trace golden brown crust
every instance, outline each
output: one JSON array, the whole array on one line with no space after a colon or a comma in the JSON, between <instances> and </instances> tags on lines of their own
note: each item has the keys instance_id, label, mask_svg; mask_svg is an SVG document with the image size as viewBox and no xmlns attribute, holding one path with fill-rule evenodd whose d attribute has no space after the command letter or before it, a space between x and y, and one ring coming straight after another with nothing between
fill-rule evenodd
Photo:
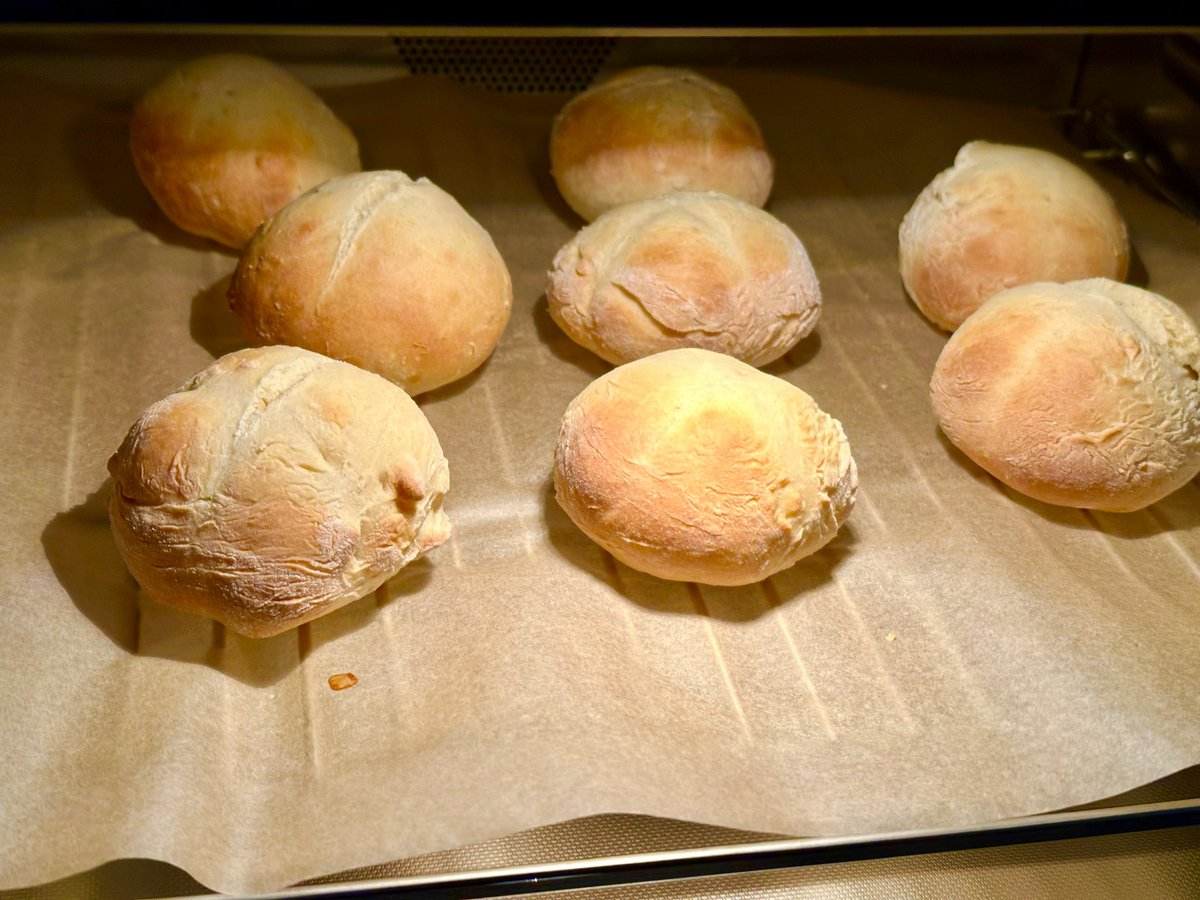
<instances>
[{"instance_id":1,"label":"golden brown crust","mask_svg":"<svg viewBox=\"0 0 1200 900\"><path fill-rule=\"evenodd\" d=\"M230 305L256 343L300 346L377 372L415 395L461 378L483 363L494 349L510 317L512 297L510 276L488 233L448 194L425 179L413 181L401 172L369 172L332 180L291 203L265 224L246 248L229 288Z\"/></svg>"},{"instance_id":2,"label":"golden brown crust","mask_svg":"<svg viewBox=\"0 0 1200 900\"><path fill-rule=\"evenodd\" d=\"M784 224L759 208L719 193L678 192L612 209L582 230L554 257L547 293L550 314L572 339L610 362L620 364L665 350L691 346L728 354L757 367L781 357L816 326L822 300L817 279L803 245Z\"/></svg>"},{"instance_id":3,"label":"golden brown crust","mask_svg":"<svg viewBox=\"0 0 1200 900\"><path fill-rule=\"evenodd\" d=\"M726 585L750 584L788 567L831 540L852 509L857 483L856 468L841 427L798 388L724 355L698 349L672 350L622 366L592 383L567 408L556 448L554 478L558 503L587 535L627 565L662 578Z\"/></svg>"},{"instance_id":4,"label":"golden brown crust","mask_svg":"<svg viewBox=\"0 0 1200 900\"><path fill-rule=\"evenodd\" d=\"M1152 293L1102 278L1064 284L1030 284L996 295L963 323L941 353L931 383L934 412L946 436L981 467L1018 491L1048 503L1113 511L1140 510L1189 482L1200 469L1200 333L1179 307Z\"/></svg>"},{"instance_id":5,"label":"golden brown crust","mask_svg":"<svg viewBox=\"0 0 1200 900\"><path fill-rule=\"evenodd\" d=\"M1124 280L1128 270L1129 248L1126 227L1111 197L1082 170L1053 154L1035 149L974 141L961 148L953 167L939 174L920 194L900 225L900 269L905 288L923 314L940 327L951 331L993 294L1018 285L1043 281L1064 282L1096 277Z\"/></svg>"},{"instance_id":6,"label":"golden brown crust","mask_svg":"<svg viewBox=\"0 0 1200 900\"><path fill-rule=\"evenodd\" d=\"M313 619L369 593L409 562L447 539L450 526L440 506L448 485L448 468L435 435L419 409L401 390L372 374L294 347L270 347L241 351L221 358L173 394L146 409L108 464L115 487L108 506L116 543L131 572L151 597L163 603L214 618L247 636L266 637Z\"/></svg>"},{"instance_id":7,"label":"golden brown crust","mask_svg":"<svg viewBox=\"0 0 1200 900\"><path fill-rule=\"evenodd\" d=\"M734 92L689 70L648 67L626 71L592 88L570 101L555 119L550 146L552 173L564 198L573 209L589 222L612 207L678 190L717 190L761 207L769 195L773 179L773 163L756 122Z\"/></svg>"},{"instance_id":8,"label":"golden brown crust","mask_svg":"<svg viewBox=\"0 0 1200 900\"><path fill-rule=\"evenodd\" d=\"M140 177L164 213L180 228L240 249L264 220L308 189L328 179L360 170L357 143L351 132L309 88L269 61L250 56L225 55L200 58L178 68L144 95L135 108L131 122L131 150Z\"/></svg>"}]
</instances>

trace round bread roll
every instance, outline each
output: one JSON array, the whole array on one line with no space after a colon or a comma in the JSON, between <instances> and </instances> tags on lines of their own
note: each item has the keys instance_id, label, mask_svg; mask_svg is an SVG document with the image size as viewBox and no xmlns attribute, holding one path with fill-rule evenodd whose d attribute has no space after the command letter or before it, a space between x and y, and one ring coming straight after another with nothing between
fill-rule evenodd
<instances>
[{"instance_id":1,"label":"round bread roll","mask_svg":"<svg viewBox=\"0 0 1200 900\"><path fill-rule=\"evenodd\" d=\"M370 593L410 562L446 540L451 529L441 505L449 484L448 468L435 433L417 406L404 392L378 376L299 348L272 347L239 351L219 359L174 393L146 409L108 464L115 487L108 508L118 548L135 579L156 601L213 618L244 635L265 638L318 617Z\"/></svg>"},{"instance_id":2,"label":"round bread roll","mask_svg":"<svg viewBox=\"0 0 1200 900\"><path fill-rule=\"evenodd\" d=\"M1054 154L1037 149L975 141L960 148L953 167L939 174L919 195L901 223L899 234L900 270L904 286L922 313L938 326L951 332L993 294L1018 285L1043 281L1064 282L1097 277L1124 280L1128 271L1129 247L1126 227L1111 197L1084 171Z\"/></svg>"},{"instance_id":3,"label":"round bread roll","mask_svg":"<svg viewBox=\"0 0 1200 900\"><path fill-rule=\"evenodd\" d=\"M298 198L265 224L244 251L229 288L230 304L253 340L263 344L291 344L352 363L382 375L415 395L457 380L481 365L494 349L510 316L512 295L510 275L490 236L451 196L424 178L414 181L400 171L363 173L334 179Z\"/></svg>"},{"instance_id":4,"label":"round bread roll","mask_svg":"<svg viewBox=\"0 0 1200 900\"><path fill-rule=\"evenodd\" d=\"M773 180L773 165L758 126L737 95L729 89L686 69L647 67L622 72L575 97L560 112L553 125L550 148L552 174L565 201L588 222L612 207L678 190L715 190L762 207L769 196Z\"/></svg>"},{"instance_id":5,"label":"round bread roll","mask_svg":"<svg viewBox=\"0 0 1200 900\"><path fill-rule=\"evenodd\" d=\"M759 581L794 564L831 540L851 511L857 487L857 471L841 426L800 389L721 353L679 348L621 366L592 383L567 408L556 448L554 478L558 503L585 534L626 565L661 578L719 585L740 585Z\"/></svg>"},{"instance_id":6,"label":"round bread roll","mask_svg":"<svg viewBox=\"0 0 1200 900\"><path fill-rule=\"evenodd\" d=\"M178 68L143 96L132 114L131 145L134 161L142 181L167 217L182 229L240 249L264 220L303 192L335 176L360 171L358 148L353 134L310 89L272 62L252 56L222 55L196 59Z\"/></svg>"},{"instance_id":7,"label":"round bread roll","mask_svg":"<svg viewBox=\"0 0 1200 900\"><path fill-rule=\"evenodd\" d=\"M547 291L550 315L574 341L616 365L673 348L697 347L727 354L758 367L781 357L814 328L820 313L821 297L817 278L803 245L785 224L757 207L723 194L678 192L612 209L579 232L555 257Z\"/></svg>"},{"instance_id":8,"label":"round bread roll","mask_svg":"<svg viewBox=\"0 0 1200 900\"><path fill-rule=\"evenodd\" d=\"M937 362L931 385L934 412L946 436L970 458L1001 481L1028 496L1051 504L1114 511L1140 510L1190 481L1200 470L1200 331L1178 306L1155 294L1103 278L1064 284L1041 283L1023 286L996 295L965 321L947 343Z\"/></svg>"}]
</instances>

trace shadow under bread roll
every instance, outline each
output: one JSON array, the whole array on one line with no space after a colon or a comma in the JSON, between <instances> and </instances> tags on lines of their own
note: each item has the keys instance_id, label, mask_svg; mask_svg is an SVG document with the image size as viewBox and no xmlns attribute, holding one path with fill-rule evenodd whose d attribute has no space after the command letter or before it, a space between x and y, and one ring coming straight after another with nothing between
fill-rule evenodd
<instances>
[{"instance_id":1,"label":"shadow under bread roll","mask_svg":"<svg viewBox=\"0 0 1200 900\"><path fill-rule=\"evenodd\" d=\"M115 487L108 507L117 546L132 574L154 600L218 620L238 632L253 637L270 636L326 614L374 590L410 562L447 540L451 528L441 505L449 484L448 466L433 429L413 401L401 389L372 373L292 346L243 350L220 358L172 394L146 409L108 463Z\"/></svg>"},{"instance_id":2,"label":"shadow under bread roll","mask_svg":"<svg viewBox=\"0 0 1200 900\"><path fill-rule=\"evenodd\" d=\"M741 585L759 581L790 566L829 542L852 511L857 488L857 471L842 427L799 388L725 355L701 349L680 349L657 354L614 369L588 386L566 409L555 453L554 480L558 504L585 534L627 566L661 578L717 585Z\"/></svg>"}]
</instances>

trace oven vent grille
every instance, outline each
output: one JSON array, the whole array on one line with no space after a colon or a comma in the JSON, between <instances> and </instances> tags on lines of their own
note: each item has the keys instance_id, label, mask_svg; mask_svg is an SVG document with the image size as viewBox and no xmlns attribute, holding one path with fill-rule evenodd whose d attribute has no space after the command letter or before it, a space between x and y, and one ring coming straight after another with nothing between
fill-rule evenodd
<instances>
[{"instance_id":1,"label":"oven vent grille","mask_svg":"<svg viewBox=\"0 0 1200 900\"><path fill-rule=\"evenodd\" d=\"M397 52L412 74L433 74L446 76L460 82L480 85L496 91L511 93L579 92L588 87L609 56L616 42L616 38L474 38L405 37L396 39Z\"/></svg>"}]
</instances>

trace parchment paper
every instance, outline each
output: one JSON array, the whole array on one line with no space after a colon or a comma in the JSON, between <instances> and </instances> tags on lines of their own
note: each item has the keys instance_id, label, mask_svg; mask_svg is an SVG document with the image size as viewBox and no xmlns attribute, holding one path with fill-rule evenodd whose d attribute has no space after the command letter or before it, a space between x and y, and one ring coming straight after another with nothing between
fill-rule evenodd
<instances>
[{"instance_id":1,"label":"parchment paper","mask_svg":"<svg viewBox=\"0 0 1200 900\"><path fill-rule=\"evenodd\" d=\"M251 891L601 812L641 813L762 832L813 835L972 823L1097 800L1200 762L1200 489L1195 482L1147 511L1119 516L1047 507L1004 489L940 438L927 402L928 377L944 339L907 301L896 272L896 225L920 188L971 138L1038 144L1073 156L1048 119L1029 111L763 71L710 71L741 94L761 123L779 169L770 208L806 242L826 298L818 331L768 371L799 385L845 425L863 485L850 524L820 553L759 586L727 590L662 582L620 566L579 533L554 504L548 476L562 410L607 365L566 340L546 314L543 278L553 254L580 227L549 181L544 141L563 96L500 95L423 76L331 88L324 95L358 135L366 165L431 177L489 228L514 277L514 317L495 355L479 373L420 399L451 461L453 540L373 595L295 632L257 642L147 600L121 565L107 526L105 463L140 410L243 341L223 297L236 257L167 223L138 182L127 152L127 113L136 94L105 89L81 67L75 80L10 76L0 83L0 274L0 440L3 496L0 657L0 888L38 883L118 857L171 861L219 891ZM1139 260L1132 277L1200 315L1200 233L1186 218L1100 172L1128 219ZM354 672L357 686L332 692L329 676Z\"/></svg>"}]
</instances>

